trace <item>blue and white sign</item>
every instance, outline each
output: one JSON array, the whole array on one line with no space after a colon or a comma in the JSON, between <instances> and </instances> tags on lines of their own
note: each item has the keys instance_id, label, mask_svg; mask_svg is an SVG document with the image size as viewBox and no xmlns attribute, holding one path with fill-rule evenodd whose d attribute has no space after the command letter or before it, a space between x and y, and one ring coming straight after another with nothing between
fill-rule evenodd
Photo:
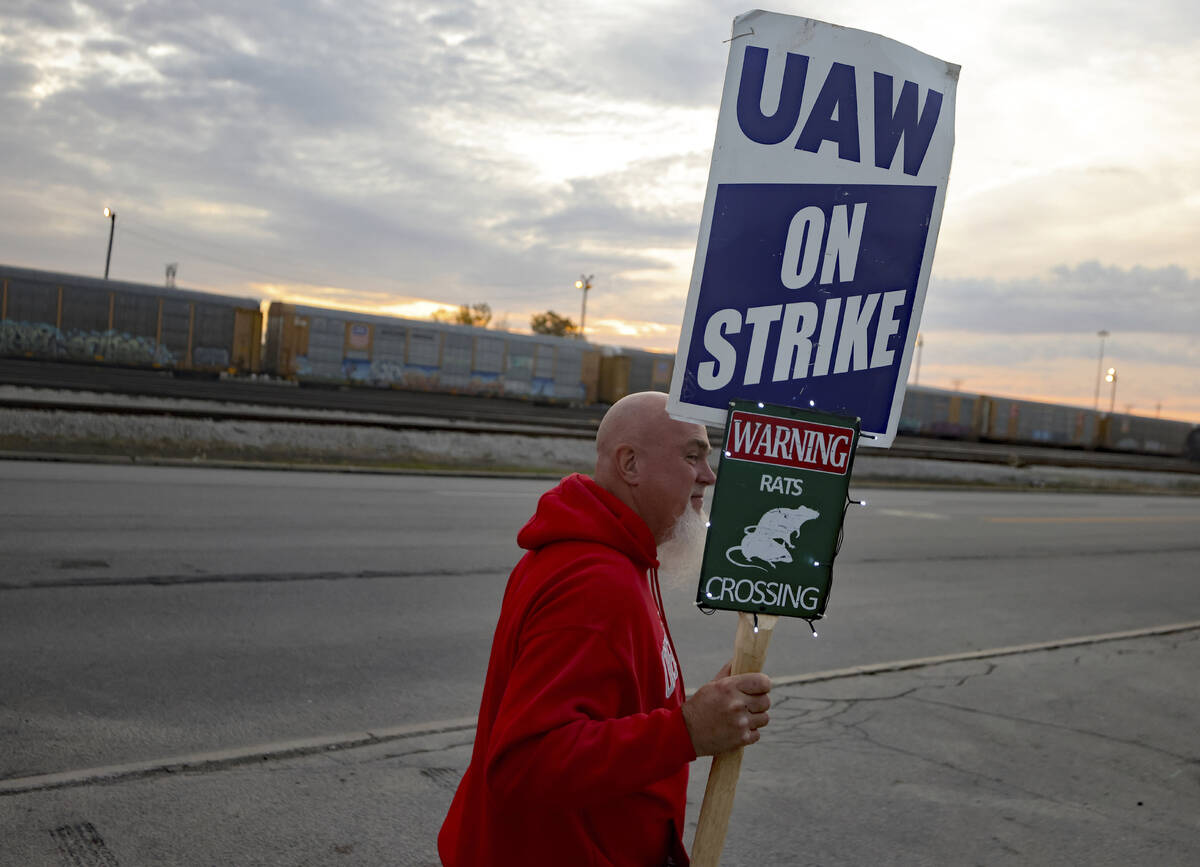
<instances>
[{"instance_id":1,"label":"blue and white sign","mask_svg":"<svg viewBox=\"0 0 1200 867\"><path fill-rule=\"evenodd\" d=\"M959 68L879 35L792 16L753 10L735 21L698 244L671 388L669 410L677 418L723 426L731 399L748 399L862 418L863 444L889 447L895 435L941 217L953 150L955 90Z\"/></svg>"}]
</instances>

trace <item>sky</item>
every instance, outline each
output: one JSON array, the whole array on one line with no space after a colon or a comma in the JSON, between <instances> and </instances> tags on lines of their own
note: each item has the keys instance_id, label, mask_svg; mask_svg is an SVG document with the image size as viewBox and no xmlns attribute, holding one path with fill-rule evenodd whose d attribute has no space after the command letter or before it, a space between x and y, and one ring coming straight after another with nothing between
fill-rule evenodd
<instances>
[{"instance_id":1,"label":"sky","mask_svg":"<svg viewBox=\"0 0 1200 867\"><path fill-rule=\"evenodd\" d=\"M733 17L753 7L709 0L535 0L414 2L286 0L0 0L0 184L0 263L102 276L110 225L103 208L117 211L111 277L159 285L172 262L181 288L420 317L442 306L487 302L501 327L527 331L530 315L550 308L579 321L579 276L594 275L587 301L587 337L597 342L674 352L690 278ZM910 383L1200 421L1200 7L1194 0L997 0L984 4L947 0L778 2L770 9L877 32L960 66L953 166L921 328L922 346ZM1103 330L1104 365L1118 369L1117 389L1096 389Z\"/></svg>"}]
</instances>

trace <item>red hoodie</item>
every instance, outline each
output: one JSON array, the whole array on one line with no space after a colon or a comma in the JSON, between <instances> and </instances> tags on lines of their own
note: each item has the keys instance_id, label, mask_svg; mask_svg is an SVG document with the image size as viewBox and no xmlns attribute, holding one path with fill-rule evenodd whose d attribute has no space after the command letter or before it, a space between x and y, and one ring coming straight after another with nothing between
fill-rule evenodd
<instances>
[{"instance_id":1,"label":"red hoodie","mask_svg":"<svg viewBox=\"0 0 1200 867\"><path fill-rule=\"evenodd\" d=\"M541 497L536 513L517 536L527 552L510 576L497 625L480 710L472 758L438 837L439 852L446 867L569 865L686 865L689 861L682 845L688 763L697 758L681 712L684 691L677 660L647 569L657 588L655 540L647 526L631 509L587 477L575 473Z\"/></svg>"}]
</instances>

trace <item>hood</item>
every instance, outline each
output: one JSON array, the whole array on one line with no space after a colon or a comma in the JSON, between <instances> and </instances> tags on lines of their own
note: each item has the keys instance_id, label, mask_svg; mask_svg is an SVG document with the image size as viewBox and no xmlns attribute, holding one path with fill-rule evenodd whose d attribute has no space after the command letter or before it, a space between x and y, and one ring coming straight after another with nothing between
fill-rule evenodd
<instances>
[{"instance_id":1,"label":"hood","mask_svg":"<svg viewBox=\"0 0 1200 867\"><path fill-rule=\"evenodd\" d=\"M567 477L540 498L535 514L518 533L517 542L524 550L535 550L553 543L568 541L593 542L612 547L629 557L639 569L657 569L656 543L650 530L641 518L614 495L601 487L589 477L577 473Z\"/></svg>"}]
</instances>

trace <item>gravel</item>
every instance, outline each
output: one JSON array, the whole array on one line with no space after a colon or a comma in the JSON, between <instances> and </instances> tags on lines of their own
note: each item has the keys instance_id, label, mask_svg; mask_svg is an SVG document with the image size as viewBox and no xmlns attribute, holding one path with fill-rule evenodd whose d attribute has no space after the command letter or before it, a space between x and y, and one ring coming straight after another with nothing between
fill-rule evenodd
<instances>
[{"instance_id":1,"label":"gravel","mask_svg":"<svg viewBox=\"0 0 1200 867\"><path fill-rule=\"evenodd\" d=\"M175 463L190 462L316 468L540 474L556 476L575 471L590 472L595 453L589 441L571 438L448 431L392 430L353 424L317 425L287 420L283 414L279 421L252 421L7 408L0 405L0 455L11 458L82 459ZM1200 476L1192 474L1043 466L1012 466L971 462L891 457L863 447L855 459L854 480L859 483L910 485L951 485L1026 489L1159 492L1200 495ZM61 397L61 393L6 387L0 389L0 399L17 391L24 400L40 394ZM97 398L108 404L145 405L145 400L104 395Z\"/></svg>"}]
</instances>

